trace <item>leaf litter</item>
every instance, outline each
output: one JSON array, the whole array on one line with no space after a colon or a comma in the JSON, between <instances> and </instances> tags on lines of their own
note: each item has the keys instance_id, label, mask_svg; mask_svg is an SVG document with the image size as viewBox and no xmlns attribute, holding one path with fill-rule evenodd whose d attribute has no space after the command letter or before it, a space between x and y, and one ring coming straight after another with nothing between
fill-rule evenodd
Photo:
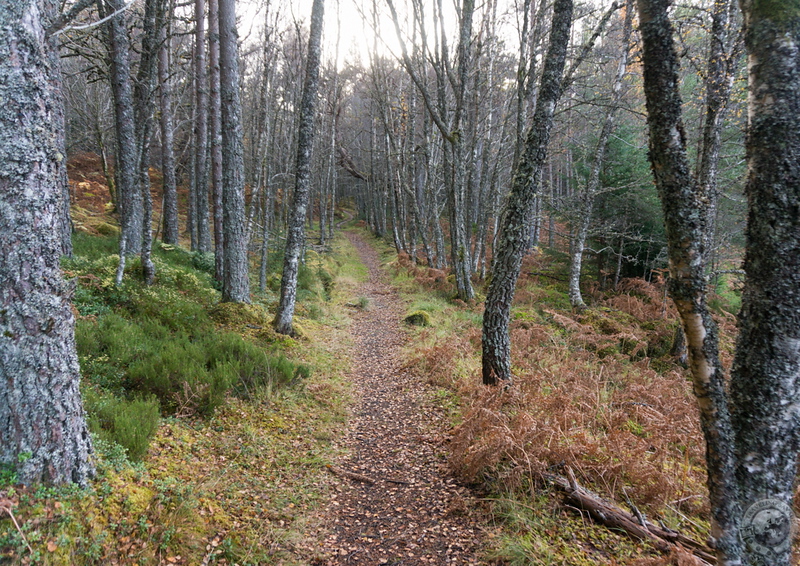
<instances>
[{"instance_id":1,"label":"leaf litter","mask_svg":"<svg viewBox=\"0 0 800 566\"><path fill-rule=\"evenodd\" d=\"M454 479L449 470L443 430L448 429L445 412L432 401L432 391L423 378L404 367L400 352L407 339L400 324L404 311L402 301L381 270L378 253L358 233L348 232L348 237L369 270L369 279L358 291L370 301L371 308L354 312L351 332L354 343L351 375L357 394L348 429L337 442L348 454L329 469L336 477L332 486L329 504L321 510L327 532L315 566L360 565L487 564L481 554L487 535L487 510L479 495Z\"/></svg>"}]
</instances>

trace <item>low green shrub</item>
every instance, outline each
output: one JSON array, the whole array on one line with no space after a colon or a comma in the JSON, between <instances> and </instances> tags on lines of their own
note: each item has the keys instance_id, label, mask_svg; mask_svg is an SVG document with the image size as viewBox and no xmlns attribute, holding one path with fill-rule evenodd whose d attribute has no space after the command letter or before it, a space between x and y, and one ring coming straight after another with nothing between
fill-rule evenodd
<instances>
[{"instance_id":1,"label":"low green shrub","mask_svg":"<svg viewBox=\"0 0 800 566\"><path fill-rule=\"evenodd\" d=\"M215 254L212 252L203 253L203 252L196 251L192 253L192 266L196 269L212 275L215 273Z\"/></svg>"},{"instance_id":2,"label":"low green shrub","mask_svg":"<svg viewBox=\"0 0 800 566\"><path fill-rule=\"evenodd\" d=\"M98 437L108 442L114 442L126 449L128 458L132 461L139 461L146 455L150 442L158 427L160 419L159 401L154 397L146 397L129 400L109 395L95 394L85 394L90 427Z\"/></svg>"}]
</instances>

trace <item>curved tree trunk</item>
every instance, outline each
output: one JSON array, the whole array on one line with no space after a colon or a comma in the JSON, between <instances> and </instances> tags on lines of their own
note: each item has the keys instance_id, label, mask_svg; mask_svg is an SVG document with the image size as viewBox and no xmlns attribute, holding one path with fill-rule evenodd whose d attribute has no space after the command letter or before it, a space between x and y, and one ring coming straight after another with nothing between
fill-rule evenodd
<instances>
[{"instance_id":1,"label":"curved tree trunk","mask_svg":"<svg viewBox=\"0 0 800 566\"><path fill-rule=\"evenodd\" d=\"M534 201L540 187L542 172L547 156L547 150L555 108L562 91L562 80L572 20L573 4L572 0L556 0L548 51L545 61L538 99L532 125L527 134L523 153L515 169L510 193L500 234L494 252L491 274L491 281L487 295L483 320L482 349L483 384L494 385L500 380L511 383L509 323L510 311L523 256L528 248Z\"/></svg>"},{"instance_id":2,"label":"curved tree trunk","mask_svg":"<svg viewBox=\"0 0 800 566\"><path fill-rule=\"evenodd\" d=\"M283 334L289 334L293 332L292 324L296 298L298 269L300 256L305 243L305 229L304 224L309 203L311 168L311 153L314 135L314 121L319 75L324 8L324 0L313 0L306 72L300 110L295 185L292 203L291 217L289 222L281 284L281 296L277 314L274 323L276 331Z\"/></svg>"},{"instance_id":3,"label":"curved tree trunk","mask_svg":"<svg viewBox=\"0 0 800 566\"><path fill-rule=\"evenodd\" d=\"M80 376L74 338L74 319L70 303L73 287L62 279L59 263L62 247L59 225L63 217L62 174L65 156L60 93L56 91L58 70L54 65L54 48L45 36L41 14L47 10L45 3L31 0L7 0L0 4L0 21L4 30L0 35L0 153L0 228L0 463L15 470L22 484L74 482L85 486L94 473L90 460L92 448L82 407L79 385Z\"/></svg>"}]
</instances>

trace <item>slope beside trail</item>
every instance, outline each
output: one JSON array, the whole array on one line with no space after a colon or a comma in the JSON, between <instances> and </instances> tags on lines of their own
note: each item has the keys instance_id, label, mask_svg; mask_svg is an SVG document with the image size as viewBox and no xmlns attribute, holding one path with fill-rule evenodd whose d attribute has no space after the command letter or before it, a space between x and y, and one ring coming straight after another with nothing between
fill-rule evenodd
<instances>
[{"instance_id":1,"label":"slope beside trail","mask_svg":"<svg viewBox=\"0 0 800 566\"><path fill-rule=\"evenodd\" d=\"M423 379L402 367L401 350L407 338L401 327L404 310L400 299L380 268L378 253L358 233L346 232L369 272L369 279L358 291L369 300L369 308L354 312L351 330L354 342L352 377L358 397L346 432L340 442L349 454L332 469L336 472L330 503L323 512L328 533L316 566L341 565L464 565L484 563L479 557L483 532L479 519L481 503L468 488L459 485L448 473L441 433L447 425L442 413L430 400L430 388Z\"/></svg>"}]
</instances>

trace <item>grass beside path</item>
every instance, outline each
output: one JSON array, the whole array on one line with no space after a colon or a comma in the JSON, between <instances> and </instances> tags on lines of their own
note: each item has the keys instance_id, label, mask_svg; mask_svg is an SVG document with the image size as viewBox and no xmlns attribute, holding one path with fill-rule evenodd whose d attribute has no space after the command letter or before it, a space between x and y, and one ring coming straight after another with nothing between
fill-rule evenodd
<instances>
[{"instance_id":1,"label":"grass beside path","mask_svg":"<svg viewBox=\"0 0 800 566\"><path fill-rule=\"evenodd\" d=\"M98 477L88 490L17 486L12 473L0 473L0 563L62 565L87 564L267 564L298 565L313 562L318 544L314 512L327 497L328 481L324 466L336 456L332 441L345 424L350 392L344 376L349 367L346 303L356 301L355 289L366 273L346 238L338 236L331 256L309 253L307 285L301 296L297 320L303 331L302 339L280 338L248 312L219 312L217 293L190 254L174 249L156 250L163 282L148 290L134 282L136 266L134 261L123 291L106 286L101 266L114 251L102 238L87 241L95 260L86 256L66 265L71 276L78 279L79 332L89 335L81 353L84 375L83 388L96 436ZM130 375L138 357L157 356L153 343L144 339L155 331L187 356L197 339L210 340L200 329L213 336L223 336L243 352L230 335L238 334L245 342L286 360L289 368L307 368L282 381L243 393L232 384L221 404L204 416L189 401L204 391L201 381L195 390L177 390L175 406L125 389L133 386ZM163 415L139 462L134 460L102 425L103 407L136 403L137 399L155 403ZM114 324L135 336L144 336L142 350L132 356L129 366L116 365L100 351L85 348L112 347L90 331L107 317L114 317ZM175 313L155 327L159 299L183 300L181 313L190 318L189 328L163 329L166 324L181 318ZM254 296L254 309L267 317L273 296Z\"/></svg>"}]
</instances>

